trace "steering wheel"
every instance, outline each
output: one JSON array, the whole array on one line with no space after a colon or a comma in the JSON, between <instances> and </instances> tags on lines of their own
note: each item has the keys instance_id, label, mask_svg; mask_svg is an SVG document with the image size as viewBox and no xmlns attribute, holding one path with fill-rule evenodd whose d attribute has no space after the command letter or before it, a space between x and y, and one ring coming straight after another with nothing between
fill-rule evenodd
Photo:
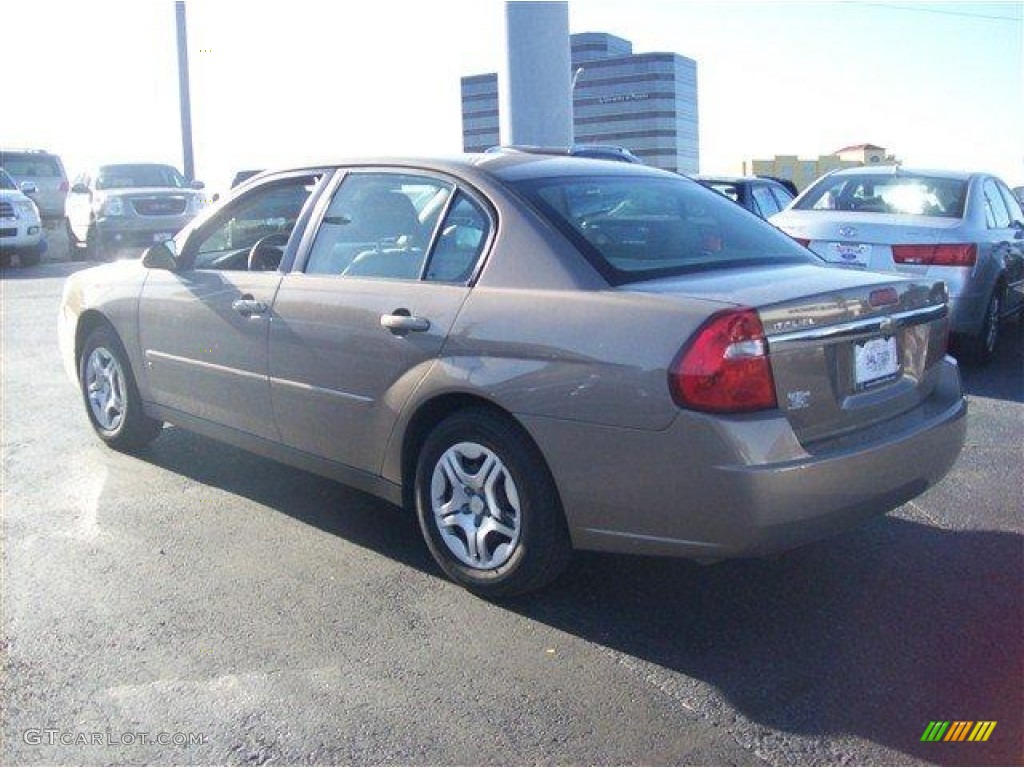
<instances>
[{"instance_id":1,"label":"steering wheel","mask_svg":"<svg viewBox=\"0 0 1024 768\"><path fill-rule=\"evenodd\" d=\"M277 269L283 256L283 247L287 244L289 237L287 233L279 232L262 237L254 243L248 252L247 267L248 271L271 271Z\"/></svg>"}]
</instances>

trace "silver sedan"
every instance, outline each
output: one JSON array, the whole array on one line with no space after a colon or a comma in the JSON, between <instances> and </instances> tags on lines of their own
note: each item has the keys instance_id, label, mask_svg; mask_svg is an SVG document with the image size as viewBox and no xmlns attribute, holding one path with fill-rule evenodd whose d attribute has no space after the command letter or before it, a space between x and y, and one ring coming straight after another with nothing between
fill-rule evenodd
<instances>
[{"instance_id":1,"label":"silver sedan","mask_svg":"<svg viewBox=\"0 0 1024 768\"><path fill-rule=\"evenodd\" d=\"M165 421L350 484L414 511L439 567L455 581L489 598L528 591L550 582L565 568L573 548L716 559L773 552L832 534L907 501L944 477L963 445L966 409L956 363L945 354L948 321L945 285L928 275L907 277L832 269L773 227L696 182L640 165L500 152L445 161L377 160L268 173L238 189L142 259L78 271L66 283L59 320L62 354L96 434L114 449L135 450L157 438Z\"/></svg>"},{"instance_id":2,"label":"silver sedan","mask_svg":"<svg viewBox=\"0 0 1024 768\"><path fill-rule=\"evenodd\" d=\"M995 351L1002 319L1024 312L1024 214L1017 199L1000 179L987 174L910 170L898 167L849 169L825 175L805 191L788 209L771 218L772 223L799 240L829 262L848 267L893 272L944 280L949 288L953 333L958 335L976 362L989 363Z\"/></svg>"}]
</instances>

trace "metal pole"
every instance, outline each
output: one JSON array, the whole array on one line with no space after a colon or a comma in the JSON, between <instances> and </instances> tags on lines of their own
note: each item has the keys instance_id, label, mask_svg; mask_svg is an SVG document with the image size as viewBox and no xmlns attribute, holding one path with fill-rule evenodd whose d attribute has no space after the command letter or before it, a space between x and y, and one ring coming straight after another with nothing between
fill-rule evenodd
<instances>
[{"instance_id":1,"label":"metal pole","mask_svg":"<svg viewBox=\"0 0 1024 768\"><path fill-rule=\"evenodd\" d=\"M188 57L187 50L186 19L185 0L176 0L175 6L176 14L179 87L184 174L189 183L194 180L194 159L193 155Z\"/></svg>"}]
</instances>

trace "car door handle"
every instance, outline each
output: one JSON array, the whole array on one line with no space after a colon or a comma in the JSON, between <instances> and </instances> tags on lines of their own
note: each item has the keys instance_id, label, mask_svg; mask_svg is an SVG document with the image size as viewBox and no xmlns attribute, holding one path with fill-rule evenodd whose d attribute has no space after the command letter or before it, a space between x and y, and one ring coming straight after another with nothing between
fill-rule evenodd
<instances>
[{"instance_id":1,"label":"car door handle","mask_svg":"<svg viewBox=\"0 0 1024 768\"><path fill-rule=\"evenodd\" d=\"M380 317L380 323L382 327L397 335L403 335L409 332L423 332L428 331L431 325L429 319L414 316L404 313L400 310L396 310L394 314L385 314Z\"/></svg>"},{"instance_id":2,"label":"car door handle","mask_svg":"<svg viewBox=\"0 0 1024 768\"><path fill-rule=\"evenodd\" d=\"M261 315L267 313L269 308L265 302L253 299L251 296L245 296L232 302L232 308L245 317L249 317L253 315Z\"/></svg>"}]
</instances>

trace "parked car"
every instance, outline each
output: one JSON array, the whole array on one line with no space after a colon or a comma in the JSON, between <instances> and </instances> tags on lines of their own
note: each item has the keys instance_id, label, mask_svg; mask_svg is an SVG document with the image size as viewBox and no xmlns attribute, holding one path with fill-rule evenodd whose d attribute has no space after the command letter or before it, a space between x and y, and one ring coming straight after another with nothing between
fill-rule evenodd
<instances>
[{"instance_id":1,"label":"parked car","mask_svg":"<svg viewBox=\"0 0 1024 768\"><path fill-rule=\"evenodd\" d=\"M65 199L69 190L68 179L63 163L58 155L40 149L1 149L0 154L0 168L7 171L17 184L29 183L35 187L35 191L30 195L36 204L44 221L62 222L65 214Z\"/></svg>"},{"instance_id":2,"label":"parked car","mask_svg":"<svg viewBox=\"0 0 1024 768\"><path fill-rule=\"evenodd\" d=\"M740 177L693 175L692 178L699 183L719 193L761 217L766 219L786 208L797 196L779 181L763 177Z\"/></svg>"},{"instance_id":3,"label":"parked car","mask_svg":"<svg viewBox=\"0 0 1024 768\"><path fill-rule=\"evenodd\" d=\"M1001 180L988 174L913 170L899 167L846 169L825 175L804 192L788 210L770 219L772 223L802 242L827 261L845 266L940 279L949 287L953 333L979 363L990 361L996 349L1001 321L1024 310L1024 214L1019 203Z\"/></svg>"},{"instance_id":4,"label":"parked car","mask_svg":"<svg viewBox=\"0 0 1024 768\"><path fill-rule=\"evenodd\" d=\"M1024 186L1018 186L1012 190L1019 203L1024 207Z\"/></svg>"},{"instance_id":5,"label":"parked car","mask_svg":"<svg viewBox=\"0 0 1024 768\"><path fill-rule=\"evenodd\" d=\"M47 247L41 217L36 203L25 194L5 170L0 169L0 266L6 268L10 263L11 256L18 256L22 266L33 266L38 264ZM34 186L29 182L24 182L25 188L31 190Z\"/></svg>"},{"instance_id":6,"label":"parked car","mask_svg":"<svg viewBox=\"0 0 1024 768\"><path fill-rule=\"evenodd\" d=\"M206 210L169 242L152 246L142 259L81 270L67 279L60 311L59 340L68 374L79 387L92 428L111 447L128 451L150 443L165 421L345 482L416 511L429 551L449 578L491 598L539 588L562 572L573 548L715 559L773 552L826 536L894 508L940 480L956 459L964 438L966 406L955 361L946 356L946 292L938 278L835 270L773 227L691 180L646 166L522 153L493 153L452 160L372 160L265 174Z\"/></svg>"},{"instance_id":7,"label":"parked car","mask_svg":"<svg viewBox=\"0 0 1024 768\"><path fill-rule=\"evenodd\" d=\"M137 255L147 246L170 239L202 209L204 202L199 190L204 189L201 182L189 182L174 168L168 165L148 163L103 165L78 175L66 201L69 240L74 259L108 259L129 251Z\"/></svg>"}]
</instances>

